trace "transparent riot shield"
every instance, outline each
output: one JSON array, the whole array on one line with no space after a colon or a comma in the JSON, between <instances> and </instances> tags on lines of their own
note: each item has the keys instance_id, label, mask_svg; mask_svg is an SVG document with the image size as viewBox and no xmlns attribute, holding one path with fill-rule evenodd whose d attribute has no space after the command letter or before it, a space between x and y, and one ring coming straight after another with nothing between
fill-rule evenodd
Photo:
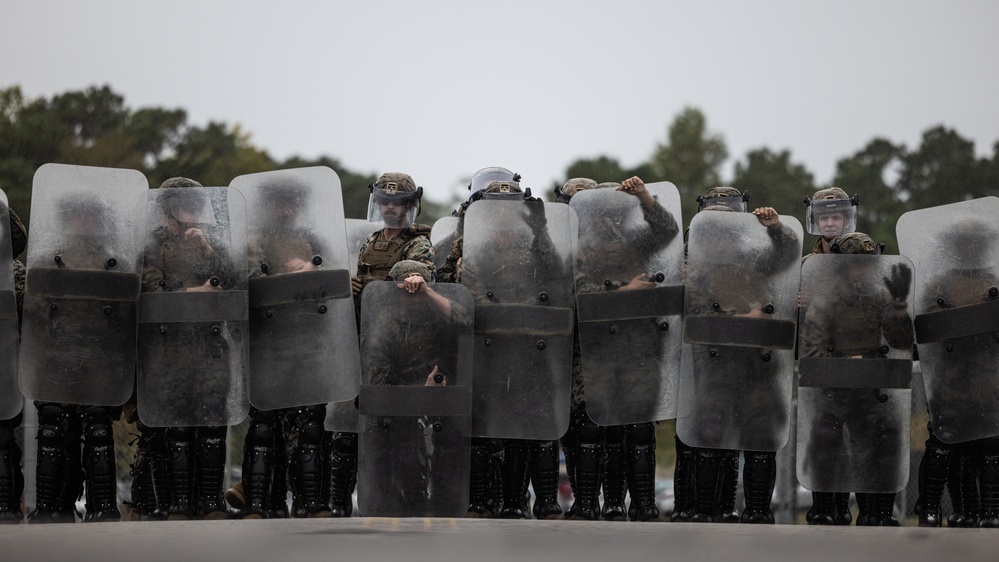
<instances>
[{"instance_id":1,"label":"transparent riot shield","mask_svg":"<svg viewBox=\"0 0 999 562\"><path fill-rule=\"evenodd\" d=\"M327 167L312 167L239 176L230 185L246 197L248 218L247 222L250 336L249 399L254 407L264 410L294 407L351 399L357 395L360 362L357 346L356 322L350 280L354 267L349 261L339 177Z\"/></svg>"},{"instance_id":2,"label":"transparent riot shield","mask_svg":"<svg viewBox=\"0 0 999 562\"><path fill-rule=\"evenodd\" d=\"M776 451L786 443L789 429L796 322L796 298L799 282L799 266L802 244L802 228L795 218L781 215L779 227L765 228L753 214L716 211L705 211L697 214L690 223L685 298L684 341L690 344L690 368L681 369L676 432L684 442L694 447L764 451Z\"/></svg>"},{"instance_id":3,"label":"transparent riot shield","mask_svg":"<svg viewBox=\"0 0 999 562\"><path fill-rule=\"evenodd\" d=\"M131 170L47 164L39 168L34 176L19 364L20 387L25 396L33 400L108 406L122 405L133 392L136 361L136 323L139 292L147 181L139 171Z\"/></svg>"},{"instance_id":4,"label":"transparent riot shield","mask_svg":"<svg viewBox=\"0 0 999 562\"><path fill-rule=\"evenodd\" d=\"M459 223L461 219L454 216L440 217L432 227L430 238L434 248L435 256L435 268L438 269L444 265L453 243L460 235L458 231Z\"/></svg>"},{"instance_id":5,"label":"transparent riot shield","mask_svg":"<svg viewBox=\"0 0 999 562\"><path fill-rule=\"evenodd\" d=\"M363 294L361 327L362 381L360 396L359 473L372 476L358 479L358 499L360 511L366 516L411 517L461 517L468 507L472 394L471 389L471 353L474 306L470 293L462 285L430 283L413 295L392 281L377 281L368 285Z\"/></svg>"},{"instance_id":6,"label":"transparent riot shield","mask_svg":"<svg viewBox=\"0 0 999 562\"><path fill-rule=\"evenodd\" d=\"M565 205L547 205L539 201L491 200L483 199L469 206L465 219L462 283L470 290L476 302L475 319L473 425L473 436L549 440L558 439L568 427L571 375L573 312L570 218L571 209Z\"/></svg>"},{"instance_id":7,"label":"transparent riot shield","mask_svg":"<svg viewBox=\"0 0 999 562\"><path fill-rule=\"evenodd\" d=\"M675 186L667 181L646 186L656 199L653 207L644 210L636 197L625 192L611 189L584 190L573 196L569 203L579 220L575 268L577 315L587 414L599 425L617 425L671 419L676 416L676 392L682 339L683 285L683 237L679 235L682 222L679 195Z\"/></svg>"},{"instance_id":8,"label":"transparent riot shield","mask_svg":"<svg viewBox=\"0 0 999 562\"><path fill-rule=\"evenodd\" d=\"M804 487L813 491L868 492L894 493L902 489L908 480L913 330L911 312L912 264L902 256L820 254L807 259L802 267L799 343L799 376L797 442L797 476Z\"/></svg>"},{"instance_id":9,"label":"transparent riot shield","mask_svg":"<svg viewBox=\"0 0 999 562\"><path fill-rule=\"evenodd\" d=\"M933 433L944 442L957 443L999 435L999 338L999 229L996 222L999 211L999 197L987 197L978 199L909 212L902 215L896 227L900 252L914 262L916 301L915 331L921 369Z\"/></svg>"},{"instance_id":10,"label":"transparent riot shield","mask_svg":"<svg viewBox=\"0 0 999 562\"><path fill-rule=\"evenodd\" d=\"M5 193L0 189L0 420L11 419L21 411L23 404L23 398L17 384L18 364L18 340L19 340L13 266L12 247L8 201Z\"/></svg>"},{"instance_id":11,"label":"transparent riot shield","mask_svg":"<svg viewBox=\"0 0 999 562\"><path fill-rule=\"evenodd\" d=\"M248 325L246 211L244 197L233 188L208 187L155 189L149 192L148 227L139 321L139 366L137 380L138 413L143 423L150 426L208 426L235 425L245 418L249 410L246 376Z\"/></svg>"},{"instance_id":12,"label":"transparent riot shield","mask_svg":"<svg viewBox=\"0 0 999 562\"><path fill-rule=\"evenodd\" d=\"M332 431L357 432L359 421L358 410L355 404L356 395L347 399L330 403L327 407L327 416L325 422L325 430ZM347 245L352 274L356 273L358 259L361 247L368 236L384 227L384 222L371 222L365 219L353 219L347 218L346 223Z\"/></svg>"}]
</instances>

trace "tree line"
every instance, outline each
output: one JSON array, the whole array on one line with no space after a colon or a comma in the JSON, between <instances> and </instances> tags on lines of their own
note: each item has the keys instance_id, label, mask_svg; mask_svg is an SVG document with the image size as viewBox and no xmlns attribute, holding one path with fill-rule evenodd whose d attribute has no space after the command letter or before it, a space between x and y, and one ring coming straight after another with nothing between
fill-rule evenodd
<instances>
[{"instance_id":1,"label":"tree line","mask_svg":"<svg viewBox=\"0 0 999 562\"><path fill-rule=\"evenodd\" d=\"M617 160L604 155L576 160L565 169L565 178L588 177L598 181L617 181L635 174L649 182L667 180L676 184L681 194L685 223L696 213L696 197L716 185L730 185L751 193L751 206L772 206L782 213L804 218L802 200L817 190L832 184L860 197L857 227L896 253L895 222L906 211L996 194L999 183L999 140L994 144L991 158L977 158L974 143L948 127L935 126L924 131L919 146L913 149L877 136L856 152L839 160L831 184L818 184L807 167L794 161L789 150L753 149L735 163L732 178L721 177L729 154L723 136L708 129L706 117L698 108L686 107L669 124L665 140L656 144L648 161L626 170ZM38 167L48 162L137 169L145 174L153 188L171 176L191 177L206 185L227 185L232 178L243 174L307 166L328 166L336 171L342 182L346 217L365 218L369 185L376 176L352 171L331 155L310 159L294 156L280 161L252 143L250 133L237 124L212 121L203 126L189 124L186 110L151 107L129 109L123 96L106 84L54 95L50 98L26 99L18 85L0 90L0 185L15 210L28 222L32 176ZM432 223L436 218L449 214L455 203L424 200L421 222Z\"/></svg>"}]
</instances>

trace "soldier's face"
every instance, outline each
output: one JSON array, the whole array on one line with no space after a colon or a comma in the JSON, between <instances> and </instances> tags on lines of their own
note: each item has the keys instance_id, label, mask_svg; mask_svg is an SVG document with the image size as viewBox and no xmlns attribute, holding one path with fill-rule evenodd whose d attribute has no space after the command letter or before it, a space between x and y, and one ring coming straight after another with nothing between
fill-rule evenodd
<instances>
[{"instance_id":1,"label":"soldier's face","mask_svg":"<svg viewBox=\"0 0 999 562\"><path fill-rule=\"evenodd\" d=\"M386 198L387 199L380 199L378 202L380 212L386 224L392 226L399 224L405 211L405 205L398 201L394 201Z\"/></svg>"},{"instance_id":2,"label":"soldier's face","mask_svg":"<svg viewBox=\"0 0 999 562\"><path fill-rule=\"evenodd\" d=\"M821 236L827 239L831 239L842 234L845 223L845 216L841 213L827 213L818 216L818 225Z\"/></svg>"}]
</instances>

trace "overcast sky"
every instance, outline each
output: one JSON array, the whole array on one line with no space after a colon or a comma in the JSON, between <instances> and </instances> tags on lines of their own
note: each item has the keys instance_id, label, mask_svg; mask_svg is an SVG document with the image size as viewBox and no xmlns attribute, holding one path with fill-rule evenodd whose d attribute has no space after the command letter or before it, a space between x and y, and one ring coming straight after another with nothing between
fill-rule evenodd
<instances>
[{"instance_id":1,"label":"overcast sky","mask_svg":"<svg viewBox=\"0 0 999 562\"><path fill-rule=\"evenodd\" d=\"M141 2L137 1L5 0L0 5L0 88L18 84L32 98L108 83L132 107L185 108L193 125L215 120L239 124L273 157L333 155L351 170L367 173L407 171L438 201L465 189L462 180L483 166L501 165L522 173L525 185L547 189L576 158L609 155L629 167L647 160L675 116L687 105L703 110L711 130L722 135L731 153L725 174L753 148L787 149L824 184L832 180L836 162L880 135L915 149L924 130L942 123L975 141L978 154L988 155L999 136L999 2L994 0L933 2L916 0L814 1L502 1L487 3L465 1L269 2L246 0Z\"/></svg>"}]
</instances>

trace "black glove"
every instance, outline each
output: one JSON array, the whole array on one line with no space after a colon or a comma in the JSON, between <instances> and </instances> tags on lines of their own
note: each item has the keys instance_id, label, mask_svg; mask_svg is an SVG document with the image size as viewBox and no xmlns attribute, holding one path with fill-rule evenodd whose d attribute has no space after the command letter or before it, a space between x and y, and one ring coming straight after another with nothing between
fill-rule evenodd
<instances>
[{"instance_id":1,"label":"black glove","mask_svg":"<svg viewBox=\"0 0 999 562\"><path fill-rule=\"evenodd\" d=\"M885 284L893 298L898 301L905 301L908 297L910 286L912 279L912 270L907 264L894 264L892 268L890 277L884 277Z\"/></svg>"}]
</instances>

